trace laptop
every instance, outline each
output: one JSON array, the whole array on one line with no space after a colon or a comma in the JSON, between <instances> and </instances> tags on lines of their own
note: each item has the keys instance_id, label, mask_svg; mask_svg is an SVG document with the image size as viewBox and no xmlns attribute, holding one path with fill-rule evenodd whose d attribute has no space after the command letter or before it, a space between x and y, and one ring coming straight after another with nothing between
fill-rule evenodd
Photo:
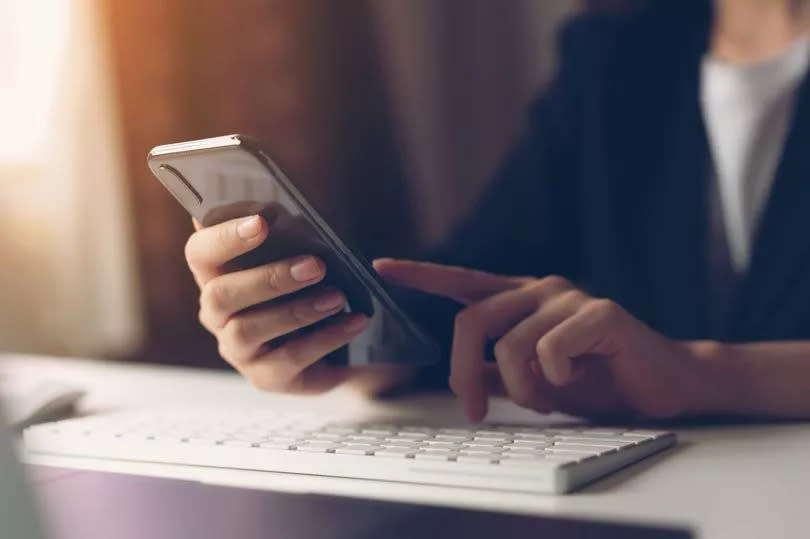
<instances>
[{"instance_id":1,"label":"laptop","mask_svg":"<svg viewBox=\"0 0 810 539\"><path fill-rule=\"evenodd\" d=\"M16 463L13 442L10 432L5 426L4 417L0 408L0 536L18 539L44 539L45 536L40 526L26 481L21 470Z\"/></svg>"}]
</instances>

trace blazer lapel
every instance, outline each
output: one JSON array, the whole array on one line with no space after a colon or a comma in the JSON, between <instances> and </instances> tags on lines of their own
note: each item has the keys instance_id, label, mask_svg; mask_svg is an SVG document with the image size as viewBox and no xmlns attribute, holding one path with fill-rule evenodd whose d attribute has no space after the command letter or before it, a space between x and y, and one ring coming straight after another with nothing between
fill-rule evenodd
<instances>
[{"instance_id":1,"label":"blazer lapel","mask_svg":"<svg viewBox=\"0 0 810 539\"><path fill-rule=\"evenodd\" d=\"M677 338L697 338L703 335L708 323L706 304L706 255L705 232L707 228L707 203L706 180L709 155L705 132L697 98L696 74L685 82L688 89L684 92L671 128L673 145L667 150L666 169L658 179L650 204L648 238L651 288L655 317L670 336Z\"/></svg>"},{"instance_id":2,"label":"blazer lapel","mask_svg":"<svg viewBox=\"0 0 810 539\"><path fill-rule=\"evenodd\" d=\"M769 199L766 205L753 245L751 263L739 291L737 306L732 321L733 333L742 336L757 335L756 328L766 322L778 309L800 277L810 270L810 74L800 87L795 112Z\"/></svg>"},{"instance_id":3,"label":"blazer lapel","mask_svg":"<svg viewBox=\"0 0 810 539\"><path fill-rule=\"evenodd\" d=\"M690 41L677 52L677 62L666 67L673 75L670 91L677 97L670 102L657 104L669 108L669 122L661 122L661 116L652 115L659 125L666 125L667 134L660 142L660 160L650 170L650 177L656 180L649 200L647 236L649 275L653 324L673 338L697 338L705 336L708 320L706 297L707 266L706 261L707 199L707 175L709 163L709 150L698 97L700 56L705 52L708 22L703 27L698 27Z\"/></svg>"}]
</instances>

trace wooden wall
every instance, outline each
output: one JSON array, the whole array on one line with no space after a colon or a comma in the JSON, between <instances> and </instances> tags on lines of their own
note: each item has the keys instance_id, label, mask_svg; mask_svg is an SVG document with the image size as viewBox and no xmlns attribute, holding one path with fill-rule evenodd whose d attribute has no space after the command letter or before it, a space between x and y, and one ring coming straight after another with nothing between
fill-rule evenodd
<instances>
[{"instance_id":1,"label":"wooden wall","mask_svg":"<svg viewBox=\"0 0 810 539\"><path fill-rule=\"evenodd\" d=\"M316 202L342 230L347 230L370 255L408 249L412 229L383 89L370 18L365 1L295 0L174 0L170 2L123 0L106 0L131 194L136 214L138 248L147 319L148 339L138 357L173 363L220 365L214 341L197 323L197 291L183 261L183 246L191 229L189 218L146 169L145 156L152 145L237 132L254 135L269 149L293 177L318 195Z\"/></svg>"}]
</instances>

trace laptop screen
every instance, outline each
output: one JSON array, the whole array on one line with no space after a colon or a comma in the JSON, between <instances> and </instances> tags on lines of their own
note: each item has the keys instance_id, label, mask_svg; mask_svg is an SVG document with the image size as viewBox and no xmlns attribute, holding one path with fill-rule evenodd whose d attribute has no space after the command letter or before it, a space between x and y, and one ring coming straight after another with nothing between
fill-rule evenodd
<instances>
[{"instance_id":1,"label":"laptop screen","mask_svg":"<svg viewBox=\"0 0 810 539\"><path fill-rule=\"evenodd\" d=\"M37 468L34 475L53 475L52 480L37 482L40 496L55 539L163 539L220 539L225 537L235 539L344 539L452 537L475 539L547 537L557 539L589 538L656 539L688 539L689 532L679 530L464 510L311 494L296 494L235 488L178 480L104 473Z\"/></svg>"},{"instance_id":2,"label":"laptop screen","mask_svg":"<svg viewBox=\"0 0 810 539\"><path fill-rule=\"evenodd\" d=\"M22 471L17 463L12 435L7 428L2 409L0 409L0 535L4 537L24 539L42 539L44 535L37 519L37 515Z\"/></svg>"}]
</instances>

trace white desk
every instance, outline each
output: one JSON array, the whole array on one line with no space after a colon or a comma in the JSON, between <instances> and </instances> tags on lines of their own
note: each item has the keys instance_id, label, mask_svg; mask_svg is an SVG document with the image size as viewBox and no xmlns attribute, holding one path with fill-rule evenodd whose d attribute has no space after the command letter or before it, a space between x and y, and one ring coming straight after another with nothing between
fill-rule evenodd
<instances>
[{"instance_id":1,"label":"white desk","mask_svg":"<svg viewBox=\"0 0 810 539\"><path fill-rule=\"evenodd\" d=\"M172 477L265 489L316 492L523 513L548 514L605 520L685 524L696 530L700 537L716 539L810 538L810 423L679 428L680 446L624 470L569 496L545 496L272 473L30 455L24 457L30 463ZM314 410L339 409L356 418L395 417L418 418L424 413L455 424L463 420L451 397L438 395L401 398L384 402L371 402L340 390L318 398L303 398L259 393L233 373L159 366L17 356L0 357L6 368L60 378L88 389L88 394L81 404L81 412L160 405L186 404L211 406L219 403ZM494 402L489 420L501 421L543 422L542 418L503 401Z\"/></svg>"}]
</instances>

